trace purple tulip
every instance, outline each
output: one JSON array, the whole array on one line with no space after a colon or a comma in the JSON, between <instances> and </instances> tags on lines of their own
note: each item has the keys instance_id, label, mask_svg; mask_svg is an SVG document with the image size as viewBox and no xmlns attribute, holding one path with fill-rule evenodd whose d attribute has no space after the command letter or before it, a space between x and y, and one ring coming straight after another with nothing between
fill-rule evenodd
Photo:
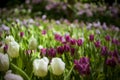
<instances>
[{"instance_id":1,"label":"purple tulip","mask_svg":"<svg viewBox=\"0 0 120 80\"><path fill-rule=\"evenodd\" d=\"M70 52L70 45L66 44L64 46L64 51L68 52L69 50Z\"/></svg>"},{"instance_id":2,"label":"purple tulip","mask_svg":"<svg viewBox=\"0 0 120 80\"><path fill-rule=\"evenodd\" d=\"M89 37L89 39L90 41L94 41L94 35L92 33Z\"/></svg>"},{"instance_id":3,"label":"purple tulip","mask_svg":"<svg viewBox=\"0 0 120 80\"><path fill-rule=\"evenodd\" d=\"M48 49L48 55L51 57L55 57L56 55L56 49L52 48Z\"/></svg>"},{"instance_id":4,"label":"purple tulip","mask_svg":"<svg viewBox=\"0 0 120 80\"><path fill-rule=\"evenodd\" d=\"M88 64L83 64L81 65L80 65L79 69L79 73L82 75L89 75L90 73L90 65Z\"/></svg>"},{"instance_id":5,"label":"purple tulip","mask_svg":"<svg viewBox=\"0 0 120 80\"><path fill-rule=\"evenodd\" d=\"M75 39L71 39L70 42L71 45L75 45L76 44L76 40Z\"/></svg>"},{"instance_id":6,"label":"purple tulip","mask_svg":"<svg viewBox=\"0 0 120 80\"><path fill-rule=\"evenodd\" d=\"M80 60L74 60L75 68L81 75L89 75L90 73L90 63L89 58L85 57L81 57L83 58L80 58Z\"/></svg>"},{"instance_id":7,"label":"purple tulip","mask_svg":"<svg viewBox=\"0 0 120 80\"><path fill-rule=\"evenodd\" d=\"M120 42L116 39L112 39L112 43L116 45L120 44L118 43Z\"/></svg>"},{"instance_id":8,"label":"purple tulip","mask_svg":"<svg viewBox=\"0 0 120 80\"><path fill-rule=\"evenodd\" d=\"M32 52L32 50L28 50L27 49L26 54L29 54L29 56Z\"/></svg>"},{"instance_id":9,"label":"purple tulip","mask_svg":"<svg viewBox=\"0 0 120 80\"><path fill-rule=\"evenodd\" d=\"M65 35L65 40L68 42L70 42L71 38L69 35Z\"/></svg>"},{"instance_id":10,"label":"purple tulip","mask_svg":"<svg viewBox=\"0 0 120 80\"><path fill-rule=\"evenodd\" d=\"M70 48L71 55L74 55L75 53L75 48Z\"/></svg>"},{"instance_id":11,"label":"purple tulip","mask_svg":"<svg viewBox=\"0 0 120 80\"><path fill-rule=\"evenodd\" d=\"M115 67L116 66L116 62L114 57L110 57L112 58L108 58L106 61L106 64L111 67Z\"/></svg>"},{"instance_id":12,"label":"purple tulip","mask_svg":"<svg viewBox=\"0 0 120 80\"><path fill-rule=\"evenodd\" d=\"M45 35L46 34L46 30L42 30L42 34Z\"/></svg>"},{"instance_id":13,"label":"purple tulip","mask_svg":"<svg viewBox=\"0 0 120 80\"><path fill-rule=\"evenodd\" d=\"M83 40L82 39L78 39L77 41L77 45L80 46L83 44Z\"/></svg>"},{"instance_id":14,"label":"purple tulip","mask_svg":"<svg viewBox=\"0 0 120 80\"><path fill-rule=\"evenodd\" d=\"M55 40L60 41L62 41L62 36L58 34L55 34L54 38L55 36Z\"/></svg>"},{"instance_id":15,"label":"purple tulip","mask_svg":"<svg viewBox=\"0 0 120 80\"><path fill-rule=\"evenodd\" d=\"M100 41L95 41L97 42L94 42L95 47L98 48L102 45L101 44Z\"/></svg>"},{"instance_id":16,"label":"purple tulip","mask_svg":"<svg viewBox=\"0 0 120 80\"><path fill-rule=\"evenodd\" d=\"M108 53L108 51L106 46L102 46L101 49L101 54L102 56L106 56Z\"/></svg>"},{"instance_id":17,"label":"purple tulip","mask_svg":"<svg viewBox=\"0 0 120 80\"><path fill-rule=\"evenodd\" d=\"M64 47L63 46L59 46L58 48L57 46L57 52L61 54L65 53L64 52Z\"/></svg>"},{"instance_id":18,"label":"purple tulip","mask_svg":"<svg viewBox=\"0 0 120 80\"><path fill-rule=\"evenodd\" d=\"M109 54L112 58L113 57L118 58L119 56L118 51L116 50L112 51L110 51Z\"/></svg>"},{"instance_id":19,"label":"purple tulip","mask_svg":"<svg viewBox=\"0 0 120 80\"><path fill-rule=\"evenodd\" d=\"M43 49L40 49L42 55L46 55L46 51L47 53L46 48L41 48Z\"/></svg>"},{"instance_id":20,"label":"purple tulip","mask_svg":"<svg viewBox=\"0 0 120 80\"><path fill-rule=\"evenodd\" d=\"M82 57L81 59L80 57L79 63L82 64L88 64L90 60L88 60L90 59L86 57Z\"/></svg>"},{"instance_id":21,"label":"purple tulip","mask_svg":"<svg viewBox=\"0 0 120 80\"><path fill-rule=\"evenodd\" d=\"M6 44L5 43L4 49L4 53L6 53L8 49L8 45Z\"/></svg>"},{"instance_id":22,"label":"purple tulip","mask_svg":"<svg viewBox=\"0 0 120 80\"><path fill-rule=\"evenodd\" d=\"M62 44L66 44L67 43L64 37L62 37L61 42Z\"/></svg>"},{"instance_id":23,"label":"purple tulip","mask_svg":"<svg viewBox=\"0 0 120 80\"><path fill-rule=\"evenodd\" d=\"M76 69L78 70L79 68L79 60L74 60L75 68Z\"/></svg>"},{"instance_id":24,"label":"purple tulip","mask_svg":"<svg viewBox=\"0 0 120 80\"><path fill-rule=\"evenodd\" d=\"M105 40L108 41L110 41L111 38L108 34L106 37L105 35Z\"/></svg>"},{"instance_id":25,"label":"purple tulip","mask_svg":"<svg viewBox=\"0 0 120 80\"><path fill-rule=\"evenodd\" d=\"M20 32L20 37L23 37L24 36L24 32Z\"/></svg>"}]
</instances>

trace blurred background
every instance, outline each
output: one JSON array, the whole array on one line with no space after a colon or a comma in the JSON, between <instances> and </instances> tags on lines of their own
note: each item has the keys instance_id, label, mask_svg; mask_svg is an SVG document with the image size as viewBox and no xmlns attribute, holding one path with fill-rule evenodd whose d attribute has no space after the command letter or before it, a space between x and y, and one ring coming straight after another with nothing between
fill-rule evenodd
<instances>
[{"instance_id":1,"label":"blurred background","mask_svg":"<svg viewBox=\"0 0 120 80\"><path fill-rule=\"evenodd\" d=\"M107 22L105 23L110 24L112 23L113 25L120 26L120 22L119 24L120 18L120 0L0 0L0 15L1 19L11 16L15 17L16 16L25 16L27 15L31 17L38 17L50 19L60 20L67 19L71 22L76 21L82 21L87 22L100 21L102 23Z\"/></svg>"}]
</instances>

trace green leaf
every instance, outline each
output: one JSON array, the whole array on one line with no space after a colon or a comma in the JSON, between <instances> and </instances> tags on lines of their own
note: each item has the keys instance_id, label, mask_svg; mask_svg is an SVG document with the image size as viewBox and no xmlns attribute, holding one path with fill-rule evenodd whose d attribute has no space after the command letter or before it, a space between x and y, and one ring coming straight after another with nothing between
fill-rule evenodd
<instances>
[{"instance_id":1,"label":"green leaf","mask_svg":"<svg viewBox=\"0 0 120 80\"><path fill-rule=\"evenodd\" d=\"M69 79L71 74L74 67L74 65L73 65L70 70L66 77L65 76L64 80L71 80Z\"/></svg>"},{"instance_id":2,"label":"green leaf","mask_svg":"<svg viewBox=\"0 0 120 80\"><path fill-rule=\"evenodd\" d=\"M12 62L10 65L12 69L14 69L18 71L21 76L24 76L22 77L26 80L30 80L29 76L22 70L14 64Z\"/></svg>"}]
</instances>

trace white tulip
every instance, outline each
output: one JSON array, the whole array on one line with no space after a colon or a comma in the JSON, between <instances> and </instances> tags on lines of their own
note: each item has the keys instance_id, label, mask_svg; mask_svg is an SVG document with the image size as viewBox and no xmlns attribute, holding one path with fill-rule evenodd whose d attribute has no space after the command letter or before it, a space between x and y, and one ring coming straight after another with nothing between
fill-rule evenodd
<instances>
[{"instance_id":1,"label":"white tulip","mask_svg":"<svg viewBox=\"0 0 120 80\"><path fill-rule=\"evenodd\" d=\"M5 71L9 69L9 59L7 54L4 54L0 53L0 71Z\"/></svg>"},{"instance_id":2,"label":"white tulip","mask_svg":"<svg viewBox=\"0 0 120 80\"><path fill-rule=\"evenodd\" d=\"M37 39L36 39L32 36L29 41L29 49L33 50L37 48Z\"/></svg>"},{"instance_id":3,"label":"white tulip","mask_svg":"<svg viewBox=\"0 0 120 80\"><path fill-rule=\"evenodd\" d=\"M5 80L23 80L23 78L19 75L15 74L14 75L10 69L9 71L7 71L5 76L4 77Z\"/></svg>"},{"instance_id":4,"label":"white tulip","mask_svg":"<svg viewBox=\"0 0 120 80\"><path fill-rule=\"evenodd\" d=\"M10 42L14 41L14 40L13 36L7 36L5 40L5 43L8 44Z\"/></svg>"},{"instance_id":5,"label":"white tulip","mask_svg":"<svg viewBox=\"0 0 120 80\"><path fill-rule=\"evenodd\" d=\"M47 57L45 57L41 59L35 59L33 62L33 69L34 75L38 76L39 77L45 77L47 75L48 71L48 65L49 61Z\"/></svg>"},{"instance_id":6,"label":"white tulip","mask_svg":"<svg viewBox=\"0 0 120 80\"><path fill-rule=\"evenodd\" d=\"M48 64L49 62L48 58L46 57L41 58Z\"/></svg>"},{"instance_id":7,"label":"white tulip","mask_svg":"<svg viewBox=\"0 0 120 80\"><path fill-rule=\"evenodd\" d=\"M8 44L8 48L7 52L8 54L11 58L15 58L19 56L19 44L17 42L13 41Z\"/></svg>"},{"instance_id":8,"label":"white tulip","mask_svg":"<svg viewBox=\"0 0 120 80\"><path fill-rule=\"evenodd\" d=\"M39 44L38 49L42 49L43 47L44 46L40 45Z\"/></svg>"},{"instance_id":9,"label":"white tulip","mask_svg":"<svg viewBox=\"0 0 120 80\"><path fill-rule=\"evenodd\" d=\"M65 67L65 63L60 59L62 58L53 58L51 64L51 68L54 75L61 75L64 71Z\"/></svg>"}]
</instances>

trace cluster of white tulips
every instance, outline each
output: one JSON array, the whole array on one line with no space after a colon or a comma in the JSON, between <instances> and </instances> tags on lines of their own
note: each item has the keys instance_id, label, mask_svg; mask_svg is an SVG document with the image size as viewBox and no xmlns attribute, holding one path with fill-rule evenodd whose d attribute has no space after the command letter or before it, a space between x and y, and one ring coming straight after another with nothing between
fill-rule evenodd
<instances>
[{"instance_id":1,"label":"cluster of white tulips","mask_svg":"<svg viewBox=\"0 0 120 80\"><path fill-rule=\"evenodd\" d=\"M5 40L5 42L8 46L7 52L6 54L0 53L0 71L5 71L6 73L6 75L4 77L5 80L14 80L12 79L17 80L23 80L23 79L20 75L14 74L10 71L12 70L9 70L9 64L10 66L9 61L10 63L9 59L12 58L17 58L19 55L19 50L20 46L19 45L14 39L12 36L7 36ZM48 61L50 60L46 57L44 57L40 59L35 59L33 62L33 71L35 76L41 77L45 77L47 74L49 69L51 73L51 70L53 74L58 76L62 74L63 74L63 73L65 69L65 63L60 59L62 58L59 58L55 57L57 58L52 58L51 62ZM32 50L36 48L37 48L37 40L32 36L29 41L28 48ZM49 64L51 65L48 65Z\"/></svg>"},{"instance_id":2,"label":"cluster of white tulips","mask_svg":"<svg viewBox=\"0 0 120 80\"><path fill-rule=\"evenodd\" d=\"M9 69L9 65L10 65L9 60L10 58L17 58L19 56L19 44L14 40L13 36L8 36L6 37L5 42L8 45L8 49L6 54L0 53L0 71L3 71L6 72L6 75L4 77L5 80L23 80L23 78L20 76L16 74L11 73L11 70L8 70ZM7 70L8 70L8 71ZM7 71L7 72L6 71Z\"/></svg>"},{"instance_id":3,"label":"cluster of white tulips","mask_svg":"<svg viewBox=\"0 0 120 80\"><path fill-rule=\"evenodd\" d=\"M45 77L47 75L48 71L48 65L49 61L47 57L43 57L42 59L35 59L33 63L33 67L34 75L38 76L39 77ZM55 75L61 75L64 71L65 67L65 63L59 58L53 58L50 64L50 68L52 69L52 73Z\"/></svg>"},{"instance_id":4,"label":"cluster of white tulips","mask_svg":"<svg viewBox=\"0 0 120 80\"><path fill-rule=\"evenodd\" d=\"M48 71L48 67L49 61L47 57L44 57L40 59L35 59L33 62L33 69L34 75L38 76L39 77L45 77L47 75ZM61 75L64 71L65 67L65 63L59 58L53 58L50 64L51 70L52 68L52 73L55 75ZM32 36L29 41L29 49L34 50L36 47L37 49L37 40ZM39 46L40 49L42 46Z\"/></svg>"}]
</instances>

